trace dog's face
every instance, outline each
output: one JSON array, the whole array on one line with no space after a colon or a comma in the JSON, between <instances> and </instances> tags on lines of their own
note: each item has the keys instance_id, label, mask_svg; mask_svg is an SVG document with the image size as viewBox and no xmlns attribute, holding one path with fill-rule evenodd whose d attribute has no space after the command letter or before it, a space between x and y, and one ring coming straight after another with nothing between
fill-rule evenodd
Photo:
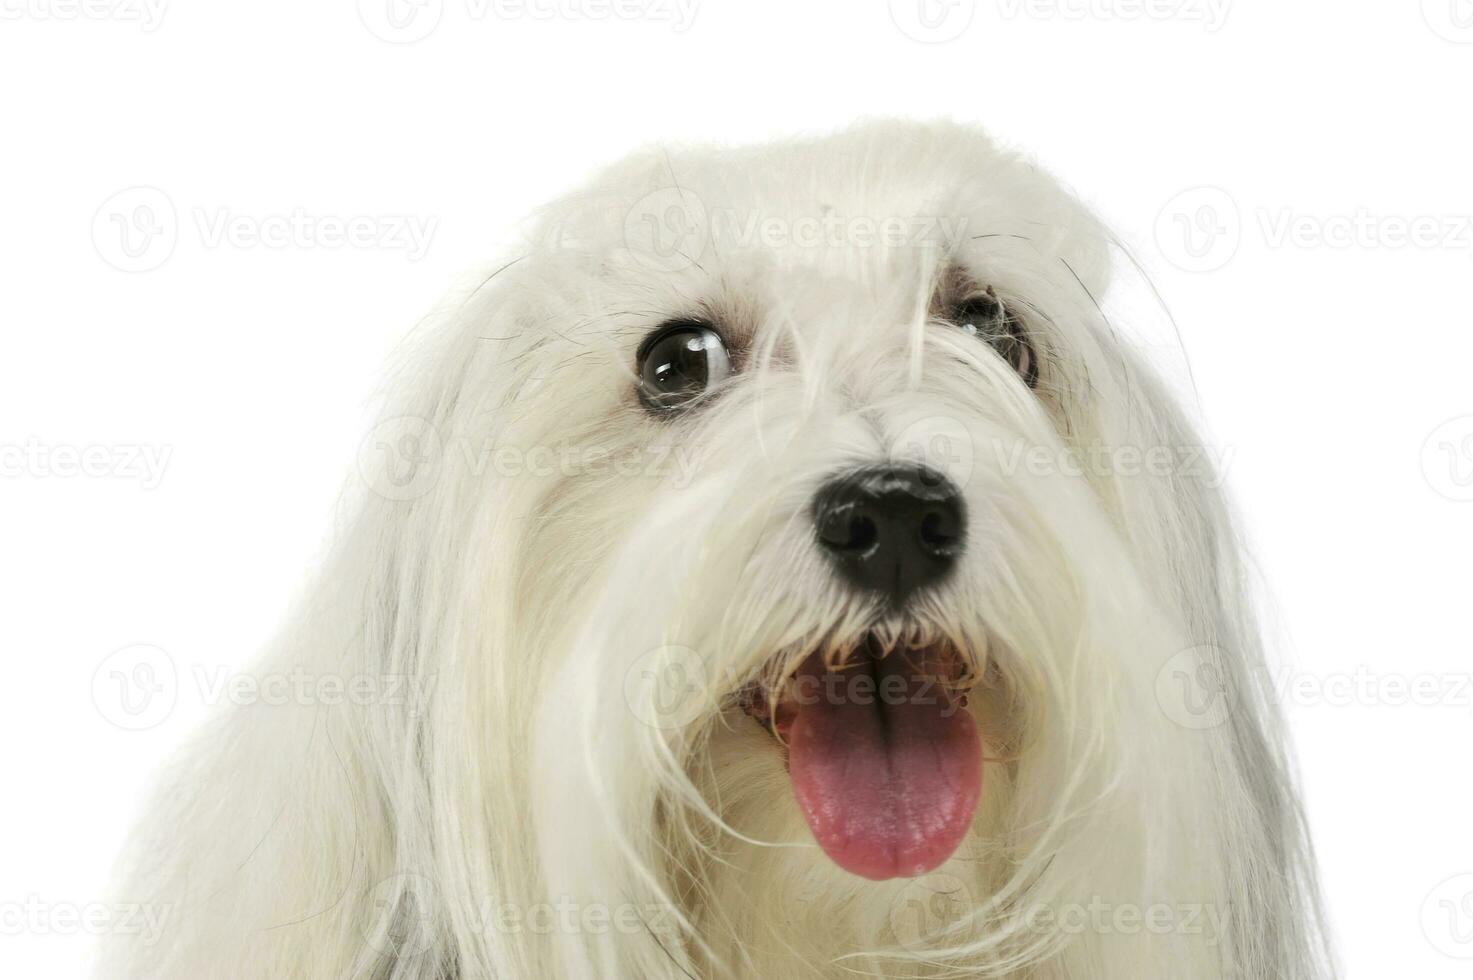
<instances>
[{"instance_id":1,"label":"dog's face","mask_svg":"<svg viewBox=\"0 0 1473 980\"><path fill-rule=\"evenodd\" d=\"M767 147L637 155L546 211L515 261L470 282L431 318L359 460L362 485L318 580L265 662L272 670L407 679L424 695L403 703L309 702L228 713L166 782L128 892L185 916L162 948L118 947L131 976L200 976L223 963L240 976L683 978L1136 978L1316 977L1313 879L1232 532L1212 469L1180 451L1199 445L1172 397L1121 337L1136 313L1106 302L1108 238L1078 203L1038 170L966 127L885 123Z\"/></svg>"},{"instance_id":2,"label":"dog's face","mask_svg":"<svg viewBox=\"0 0 1473 980\"><path fill-rule=\"evenodd\" d=\"M1117 774L1109 760L1118 712L1119 641L1156 620L1133 604L1150 588L1119 529L1150 510L1114 473L1070 467L1071 450L1123 442L1155 405L1101 314L1106 240L1089 215L1042 173L966 130L886 127L766 150L638 157L549 212L529 254L471 294L461 393L471 392L475 437L519 471L490 490L501 506L490 528L510 593L508 634L529 684L535 768L556 774L535 789L544 820L606 820L629 853L682 870L650 872L664 890L712 893L711 873L744 847L743 867L777 864L730 887L759 902L753 881L780 878L851 892L952 864L995 891L1025 872L1036 886L1056 830ZM571 831L542 849L551 878L573 867L584 880L609 850L581 849ZM1138 643L1131 653L1149 661L1157 646ZM1101 409L1128 401L1139 402L1129 415Z\"/></svg>"}]
</instances>

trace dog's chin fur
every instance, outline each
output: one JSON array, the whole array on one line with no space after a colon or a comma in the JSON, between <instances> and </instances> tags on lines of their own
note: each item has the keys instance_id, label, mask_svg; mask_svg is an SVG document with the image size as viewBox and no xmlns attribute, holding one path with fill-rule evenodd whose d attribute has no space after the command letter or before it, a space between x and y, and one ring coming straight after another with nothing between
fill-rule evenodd
<instances>
[{"instance_id":1,"label":"dog's chin fur","mask_svg":"<svg viewBox=\"0 0 1473 980\"><path fill-rule=\"evenodd\" d=\"M1101 311L1113 252L1102 227L1039 169L964 126L886 123L754 149L660 149L628 159L541 216L538 234L514 260L468 282L428 322L382 417L424 420L438 439L420 465L436 468L416 495L354 491L338 542L260 669L413 678L433 695L414 704L250 706L218 715L169 771L126 859L120 898L169 910L157 944L112 937L103 973L136 978L785 978L994 976L1040 980L1326 976L1311 866L1229 520L1212 472L1130 475L1031 468L1014 450L1200 445L1170 396ZM944 645L966 664L967 698L985 758L981 803L963 845L930 876L873 881L844 872L815 845L789 785L783 742L743 696L791 670L802 656L873 638ZM948 579L899 613L845 586L822 561L808 521L814 491L835 472L914 455L960 431L968 450L926 460L960 486L970 516L968 548ZM707 208L792 221L806 215L950 217L968 232L944 247L708 242L686 263L671 263L627 216L675 187ZM719 323L738 361L732 379L689 410L657 418L640 405L633 373L637 346L662 320L694 314ZM934 320L933 294L956 277L990 288L1028 323L1042 368L1034 389L985 343ZM1232 696L1221 723L1182 726L1157 698L1162 668L1185 654L1190 668L1218 670ZM505 466L536 447L588 447L636 466ZM1069 909L1106 909L1071 929Z\"/></svg>"}]
</instances>

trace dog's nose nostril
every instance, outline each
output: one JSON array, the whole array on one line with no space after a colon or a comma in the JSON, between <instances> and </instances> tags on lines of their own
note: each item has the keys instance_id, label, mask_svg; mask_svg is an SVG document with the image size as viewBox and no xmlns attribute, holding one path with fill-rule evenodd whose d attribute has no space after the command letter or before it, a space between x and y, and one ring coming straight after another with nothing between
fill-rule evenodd
<instances>
[{"instance_id":1,"label":"dog's nose nostril","mask_svg":"<svg viewBox=\"0 0 1473 980\"><path fill-rule=\"evenodd\" d=\"M819 533L823 544L832 551L850 554L862 553L873 549L879 538L879 531L873 519L855 510L836 509L829 514L827 519L820 524Z\"/></svg>"},{"instance_id":2,"label":"dog's nose nostril","mask_svg":"<svg viewBox=\"0 0 1473 980\"><path fill-rule=\"evenodd\" d=\"M934 510L929 512L923 517L920 528L920 536L923 544L938 551L950 548L957 543L959 535L954 510L949 509L945 512Z\"/></svg>"},{"instance_id":3,"label":"dog's nose nostril","mask_svg":"<svg viewBox=\"0 0 1473 980\"><path fill-rule=\"evenodd\" d=\"M943 579L963 549L965 536L965 509L957 489L943 476L925 466L872 466L841 475L823 486L814 499L813 514L819 543L840 574L853 586L886 596L893 604L902 604L920 589Z\"/></svg>"}]
</instances>

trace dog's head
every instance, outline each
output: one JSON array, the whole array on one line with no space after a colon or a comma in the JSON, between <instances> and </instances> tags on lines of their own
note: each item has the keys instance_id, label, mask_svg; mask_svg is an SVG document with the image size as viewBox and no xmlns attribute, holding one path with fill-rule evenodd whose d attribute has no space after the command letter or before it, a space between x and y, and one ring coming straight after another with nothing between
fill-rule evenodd
<instances>
[{"instance_id":1,"label":"dog's head","mask_svg":"<svg viewBox=\"0 0 1473 980\"><path fill-rule=\"evenodd\" d=\"M455 300L429 399L414 410L433 423L443 461L439 482L418 500L418 531L446 542L438 558L474 567L473 591L446 613L445 633L474 634L485 656L465 665L467 694L450 699L462 724L508 731L487 765L513 788L504 812L535 838L535 876L551 892L660 904L683 944L658 941L643 969L730 962L739 947L792 945L792 931L832 930L835 956L860 944L917 948L892 915L912 877L939 870L968 893L962 916L924 939L924 955L1003 969L1033 961L1061 940L1024 927L1029 903L1060 901L1086 883L1136 896L1162 885L1217 896L1222 869L1191 856L1192 841L1223 840L1211 768L1232 756L1226 734L1177 725L1156 699L1157 677L1174 653L1215 648L1224 626L1218 506L1209 468L1190 473L1191 431L1103 313L1109 240L1087 212L1043 172L967 128L885 124L760 149L657 151L632 158L545 212L525 252Z\"/></svg>"}]
</instances>

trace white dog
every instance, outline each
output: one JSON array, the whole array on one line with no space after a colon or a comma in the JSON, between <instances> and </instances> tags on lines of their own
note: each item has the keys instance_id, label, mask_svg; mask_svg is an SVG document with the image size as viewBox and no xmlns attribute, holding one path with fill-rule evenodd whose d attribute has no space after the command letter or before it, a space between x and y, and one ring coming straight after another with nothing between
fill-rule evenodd
<instances>
[{"instance_id":1,"label":"white dog","mask_svg":"<svg viewBox=\"0 0 1473 980\"><path fill-rule=\"evenodd\" d=\"M885 123L763 147L657 150L629 158L545 212L524 252L456 293L433 316L365 452L346 527L260 669L334 679L340 695L236 708L216 718L168 772L126 861L122 898L168 911L157 943L114 939L104 975L165 980L237 977L388 980L931 977L1301 980L1328 975L1314 876L1229 516L1184 415L1103 311L1113 245L1099 223L1037 167L962 126Z\"/></svg>"}]
</instances>

